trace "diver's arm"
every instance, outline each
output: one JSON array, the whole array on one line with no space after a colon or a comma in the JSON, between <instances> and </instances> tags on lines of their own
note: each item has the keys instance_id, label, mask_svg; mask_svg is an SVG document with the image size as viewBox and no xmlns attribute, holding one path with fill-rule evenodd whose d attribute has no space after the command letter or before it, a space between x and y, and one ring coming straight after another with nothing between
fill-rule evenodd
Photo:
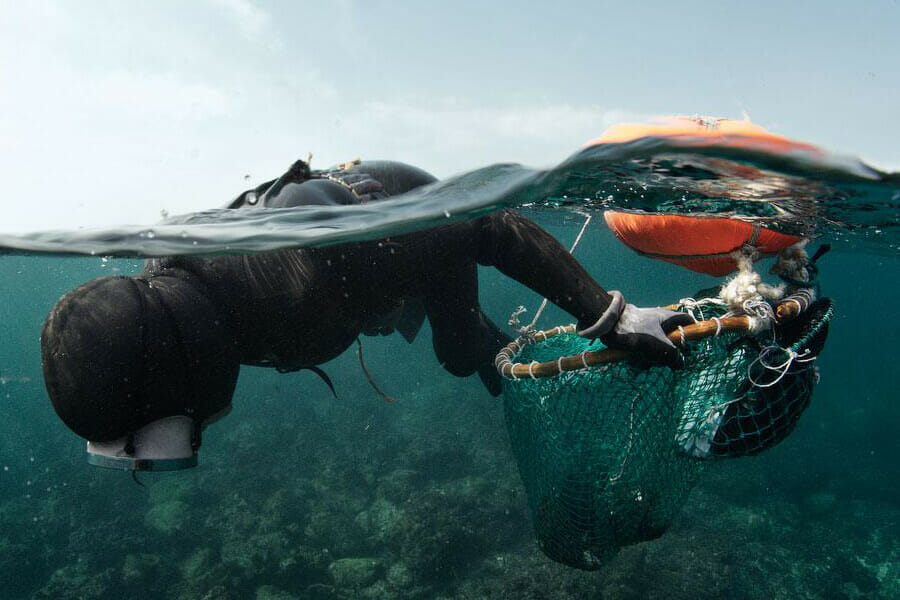
<instances>
[{"instance_id":1,"label":"diver's arm","mask_svg":"<svg viewBox=\"0 0 900 600\"><path fill-rule=\"evenodd\" d=\"M532 222L512 211L502 211L476 221L478 246L478 261L482 264L491 265L552 301L578 319L578 333L584 337L600 339L605 345L638 352L651 362L677 367L682 363L681 355L666 335L671 331L694 321L690 315L657 308L641 308L626 303L620 292L608 293L596 283L571 254L548 233Z\"/></svg>"},{"instance_id":2,"label":"diver's arm","mask_svg":"<svg viewBox=\"0 0 900 600\"><path fill-rule=\"evenodd\" d=\"M477 247L477 260L482 265L495 267L503 273L537 292L576 318L580 330L592 326L609 306L612 298L587 272L557 240L536 224L513 211L505 210L481 218L473 222Z\"/></svg>"}]
</instances>

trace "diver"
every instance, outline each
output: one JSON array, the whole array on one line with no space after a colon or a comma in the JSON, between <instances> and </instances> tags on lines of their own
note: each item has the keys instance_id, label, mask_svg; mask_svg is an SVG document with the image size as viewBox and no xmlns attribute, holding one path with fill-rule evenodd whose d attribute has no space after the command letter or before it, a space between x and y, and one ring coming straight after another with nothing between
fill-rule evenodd
<instances>
[{"instance_id":1,"label":"diver","mask_svg":"<svg viewBox=\"0 0 900 600\"><path fill-rule=\"evenodd\" d=\"M443 368L460 378L477 373L490 393L498 396L502 385L492 362L497 351L511 340L480 311L476 265L492 266L552 301L577 319L579 334L610 346L635 350L650 362L677 367L683 359L665 335L676 327L693 322L689 315L627 304L619 292L606 292L550 234L512 210L503 210L472 220L380 239L316 248L289 249L259 255L179 256L148 260L139 277L102 277L84 284L62 297L47 317L41 333L43 376L52 403L63 423L87 442L90 463L124 470L170 470L195 466L202 429L230 410L240 364L271 367L283 372L312 369L344 352L362 334L383 336L396 330L411 342L427 317L431 327L434 353ZM283 176L240 194L228 207L235 210L372 203L437 181L419 168L392 161L357 161L315 172L303 160L295 162Z\"/></svg>"}]
</instances>

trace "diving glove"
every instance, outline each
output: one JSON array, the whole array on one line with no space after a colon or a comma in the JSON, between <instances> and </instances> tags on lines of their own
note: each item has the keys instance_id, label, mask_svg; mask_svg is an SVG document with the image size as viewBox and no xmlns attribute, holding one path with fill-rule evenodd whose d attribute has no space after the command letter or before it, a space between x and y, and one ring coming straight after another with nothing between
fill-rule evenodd
<instances>
[{"instance_id":1,"label":"diving glove","mask_svg":"<svg viewBox=\"0 0 900 600\"><path fill-rule=\"evenodd\" d=\"M617 291L610 291L613 300L595 324L585 329L578 331L578 335L592 339L598 338L608 347L633 351L639 353L648 361L655 364L661 364L678 369L684 363L681 354L672 342L668 339L667 334L678 327L694 323L694 318L687 314L659 308L640 308L625 302L621 293Z\"/></svg>"}]
</instances>

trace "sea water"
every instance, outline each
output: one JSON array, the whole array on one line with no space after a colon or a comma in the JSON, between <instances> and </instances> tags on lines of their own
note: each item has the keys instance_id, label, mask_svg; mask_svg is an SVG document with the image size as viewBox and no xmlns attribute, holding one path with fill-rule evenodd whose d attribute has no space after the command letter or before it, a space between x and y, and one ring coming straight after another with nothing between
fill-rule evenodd
<instances>
[{"instance_id":1,"label":"sea water","mask_svg":"<svg viewBox=\"0 0 900 600\"><path fill-rule=\"evenodd\" d=\"M900 410L897 403L900 326L894 301L900 277L900 187L896 178L851 161L839 163L643 143L592 156L581 155L549 172L508 165L490 167L377 206L359 207L343 213L291 211L239 215L215 210L144 227L4 236L0 265L0 598L868 598L900 598ZM797 429L784 442L759 456L722 461L701 480L671 528L657 540L625 548L595 573L559 566L541 553L535 544L525 498L506 434L501 400L488 395L476 378L458 379L443 371L433 357L427 324L412 345L397 336L362 339L368 371L395 402L387 403L372 390L353 350L323 366L335 383L337 399L316 375L243 367L230 416L206 430L198 469L136 476L87 466L84 445L54 415L41 378L39 334L42 321L61 294L96 276L139 273L143 256L183 253L254 252L375 237L483 214L501 207L517 207L569 246L588 214L594 217L575 255L605 288L622 290L629 302L644 306L664 305L722 281L637 255L606 230L599 212L611 206L687 214L749 215L781 230L815 237L811 247L830 242L834 249L820 261L820 288L837 306L827 344L818 362L821 380ZM520 304L534 312L541 298L491 269L480 270L482 308L499 324ZM539 324L547 327L572 321L552 305ZM737 177L720 161L761 170L758 178Z\"/></svg>"}]
</instances>

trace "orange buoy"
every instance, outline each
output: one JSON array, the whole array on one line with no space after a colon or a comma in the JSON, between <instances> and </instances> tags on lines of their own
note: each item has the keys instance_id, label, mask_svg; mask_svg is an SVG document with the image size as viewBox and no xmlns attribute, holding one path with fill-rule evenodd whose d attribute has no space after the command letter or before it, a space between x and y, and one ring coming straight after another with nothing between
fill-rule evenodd
<instances>
[{"instance_id":1,"label":"orange buoy","mask_svg":"<svg viewBox=\"0 0 900 600\"><path fill-rule=\"evenodd\" d=\"M753 247L763 256L776 254L786 248L802 241L801 237L779 233L750 222L732 218L633 213L616 211L605 211L604 217L609 228L625 245L643 255L688 268L693 271L720 277L737 270L738 266L732 253L747 245Z\"/></svg>"},{"instance_id":2,"label":"orange buoy","mask_svg":"<svg viewBox=\"0 0 900 600\"><path fill-rule=\"evenodd\" d=\"M670 116L657 118L648 123L624 123L611 126L599 137L590 142L585 146L624 143L645 137L657 137L669 139L676 143L680 142L750 149L780 154L799 152L815 154L822 154L821 148L773 134L762 127L747 120L735 120L712 117L696 117Z\"/></svg>"}]
</instances>

